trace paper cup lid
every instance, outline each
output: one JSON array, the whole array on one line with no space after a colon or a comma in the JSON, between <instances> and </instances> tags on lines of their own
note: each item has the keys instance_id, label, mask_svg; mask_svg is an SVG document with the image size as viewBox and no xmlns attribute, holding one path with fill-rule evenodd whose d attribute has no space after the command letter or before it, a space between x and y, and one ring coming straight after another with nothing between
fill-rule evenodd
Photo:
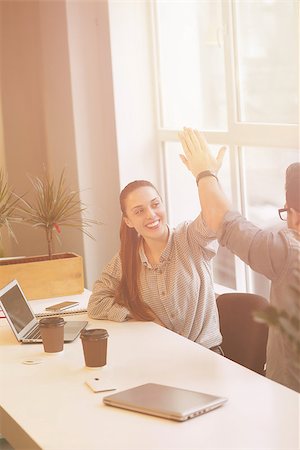
<instances>
[{"instance_id":1,"label":"paper cup lid","mask_svg":"<svg viewBox=\"0 0 300 450\"><path fill-rule=\"evenodd\" d=\"M61 326L65 324L65 322L63 318L61 317L46 317L48 318L43 318L39 321L39 325L44 327Z\"/></svg>"},{"instance_id":2,"label":"paper cup lid","mask_svg":"<svg viewBox=\"0 0 300 450\"><path fill-rule=\"evenodd\" d=\"M83 331L82 329L80 336L82 339L93 340L104 339L108 337L109 336L107 330L103 329L84 329Z\"/></svg>"}]
</instances>

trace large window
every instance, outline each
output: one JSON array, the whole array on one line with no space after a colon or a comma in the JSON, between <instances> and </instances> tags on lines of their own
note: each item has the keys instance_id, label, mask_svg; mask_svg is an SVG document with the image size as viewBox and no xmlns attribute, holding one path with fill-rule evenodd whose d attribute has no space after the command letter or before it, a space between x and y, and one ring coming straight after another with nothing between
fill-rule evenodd
<instances>
[{"instance_id":1,"label":"large window","mask_svg":"<svg viewBox=\"0 0 300 450\"><path fill-rule=\"evenodd\" d=\"M298 80L297 67L298 47L297 28L298 22L297 1L281 0L275 0L246 1L236 1L233 11L234 25L234 34L236 53L239 100L238 104L240 120L245 121L263 123L285 123L296 124L298 120L298 99L297 94Z\"/></svg>"},{"instance_id":2,"label":"large window","mask_svg":"<svg viewBox=\"0 0 300 450\"><path fill-rule=\"evenodd\" d=\"M193 218L199 211L197 192L194 180L179 160L180 147L176 132L184 126L195 127L204 131L207 139L214 151L224 144L229 148L220 175L221 183L236 208L260 226L277 225L277 209L284 204L284 176L287 165L299 159L298 148L298 1L289 0L191 1L158 1L152 3L152 10L159 116L158 132L161 148L165 189L170 224L175 225L184 220ZM214 264L215 281L230 288L255 292L268 296L268 281L254 273L237 258L224 249L220 249Z\"/></svg>"}]
</instances>

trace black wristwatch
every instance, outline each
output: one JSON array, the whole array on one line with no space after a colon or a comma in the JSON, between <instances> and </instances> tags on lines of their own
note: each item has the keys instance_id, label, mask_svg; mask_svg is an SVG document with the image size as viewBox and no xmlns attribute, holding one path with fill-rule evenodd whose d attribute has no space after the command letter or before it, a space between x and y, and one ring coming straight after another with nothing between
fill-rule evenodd
<instances>
[{"instance_id":1,"label":"black wristwatch","mask_svg":"<svg viewBox=\"0 0 300 450\"><path fill-rule=\"evenodd\" d=\"M207 177L211 176L216 178L218 182L218 178L217 175L213 173L213 172L209 170L207 170L200 172L196 177L196 183L198 187L199 180L205 177Z\"/></svg>"}]
</instances>

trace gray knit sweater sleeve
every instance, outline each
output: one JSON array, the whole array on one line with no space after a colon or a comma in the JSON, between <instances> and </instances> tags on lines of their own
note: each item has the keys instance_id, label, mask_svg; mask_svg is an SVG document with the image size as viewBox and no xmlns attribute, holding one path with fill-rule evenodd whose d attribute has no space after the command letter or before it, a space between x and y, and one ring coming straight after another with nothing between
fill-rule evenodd
<instances>
[{"instance_id":1,"label":"gray knit sweater sleeve","mask_svg":"<svg viewBox=\"0 0 300 450\"><path fill-rule=\"evenodd\" d=\"M264 275L271 280L276 279L283 269L287 262L289 249L284 234L284 230L272 229L261 229L246 219L236 212L229 212L225 214L222 225L219 230L217 235L220 245L227 248L241 259L255 271Z\"/></svg>"}]
</instances>

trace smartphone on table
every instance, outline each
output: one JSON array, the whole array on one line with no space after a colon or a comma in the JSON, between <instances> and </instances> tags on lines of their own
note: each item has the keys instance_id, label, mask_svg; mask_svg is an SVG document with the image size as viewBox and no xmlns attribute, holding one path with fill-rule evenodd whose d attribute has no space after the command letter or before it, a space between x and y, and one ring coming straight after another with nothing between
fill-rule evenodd
<instances>
[{"instance_id":1,"label":"smartphone on table","mask_svg":"<svg viewBox=\"0 0 300 450\"><path fill-rule=\"evenodd\" d=\"M102 381L99 377L95 377L87 380L85 382L89 387L92 391L96 393L109 391L116 390L116 388L111 386L113 384Z\"/></svg>"},{"instance_id":2,"label":"smartphone on table","mask_svg":"<svg viewBox=\"0 0 300 450\"><path fill-rule=\"evenodd\" d=\"M79 305L79 302L73 301L67 301L59 303L46 307L45 309L48 311L62 311L75 306Z\"/></svg>"}]
</instances>

